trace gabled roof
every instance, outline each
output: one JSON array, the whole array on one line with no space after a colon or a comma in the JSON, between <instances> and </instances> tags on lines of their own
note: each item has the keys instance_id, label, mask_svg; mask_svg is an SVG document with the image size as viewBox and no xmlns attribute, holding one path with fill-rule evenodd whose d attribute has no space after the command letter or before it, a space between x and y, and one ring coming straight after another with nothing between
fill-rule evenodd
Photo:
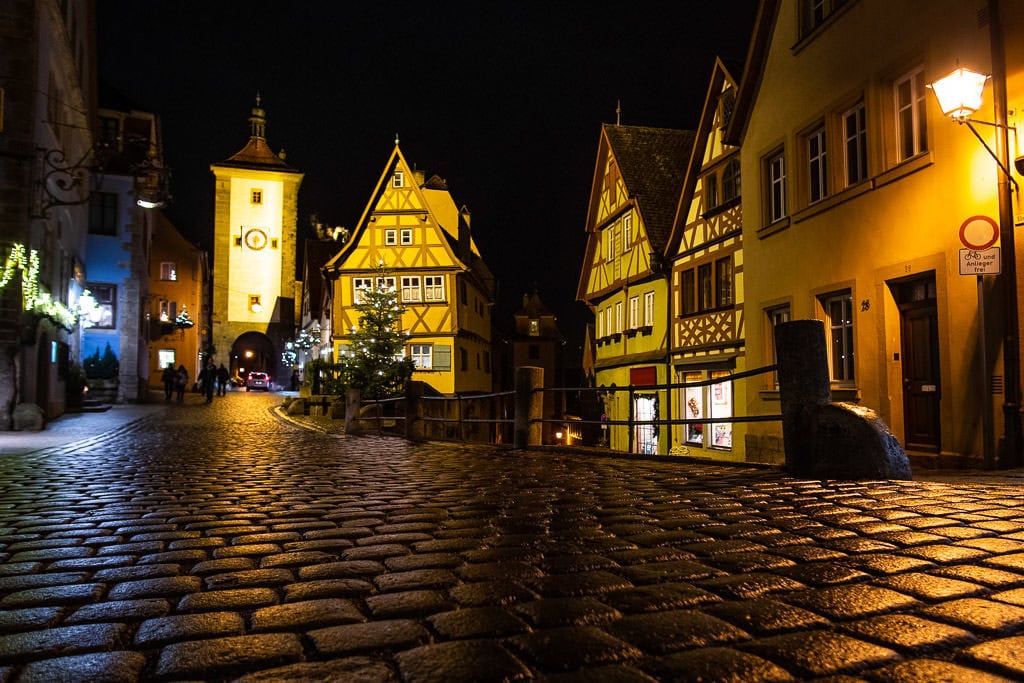
<instances>
[{"instance_id":1,"label":"gabled roof","mask_svg":"<svg viewBox=\"0 0 1024 683\"><path fill-rule=\"evenodd\" d=\"M679 197L673 226L663 254L667 258L671 259L675 254L685 229L689 211L698 178L702 167L705 150L718 107L718 100L726 83L735 87L736 82L724 60L717 58L714 64L699 123L694 145L688 162L682 190Z\"/></svg>"},{"instance_id":2,"label":"gabled roof","mask_svg":"<svg viewBox=\"0 0 1024 683\"><path fill-rule=\"evenodd\" d=\"M692 149L695 135L692 131L647 127L603 124L602 131L616 160L628 192L637 202L652 248L659 252L663 250L670 234L687 162Z\"/></svg>"}]
</instances>

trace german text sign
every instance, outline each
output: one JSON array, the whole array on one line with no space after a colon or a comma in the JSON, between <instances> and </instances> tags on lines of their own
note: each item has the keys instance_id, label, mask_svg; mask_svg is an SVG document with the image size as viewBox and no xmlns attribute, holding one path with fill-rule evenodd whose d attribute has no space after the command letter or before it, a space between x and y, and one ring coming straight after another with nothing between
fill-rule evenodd
<instances>
[{"instance_id":1,"label":"german text sign","mask_svg":"<svg viewBox=\"0 0 1024 683\"><path fill-rule=\"evenodd\" d=\"M1000 247L993 247L984 250L964 249L959 249L959 271L961 275L973 275L1000 274L1001 268Z\"/></svg>"}]
</instances>

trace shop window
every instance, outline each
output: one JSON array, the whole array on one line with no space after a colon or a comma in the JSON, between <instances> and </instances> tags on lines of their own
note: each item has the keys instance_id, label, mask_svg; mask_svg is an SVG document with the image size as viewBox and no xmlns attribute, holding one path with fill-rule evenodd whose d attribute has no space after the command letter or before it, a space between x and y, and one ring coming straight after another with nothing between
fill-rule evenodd
<instances>
[{"instance_id":1,"label":"shop window","mask_svg":"<svg viewBox=\"0 0 1024 683\"><path fill-rule=\"evenodd\" d=\"M683 387L683 418L695 420L708 419L710 422L688 424L684 425L684 439L687 444L699 447L728 450L732 449L732 422L712 422L716 418L733 418L732 384L729 380L711 384ZM684 383L688 384L729 377L730 371L697 371L685 373L683 377Z\"/></svg>"}]
</instances>

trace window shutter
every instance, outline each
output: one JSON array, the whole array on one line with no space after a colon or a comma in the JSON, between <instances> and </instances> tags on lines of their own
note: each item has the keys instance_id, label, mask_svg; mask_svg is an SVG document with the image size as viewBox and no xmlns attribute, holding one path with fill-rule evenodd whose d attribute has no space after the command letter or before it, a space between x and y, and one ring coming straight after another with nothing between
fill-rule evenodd
<instances>
[{"instance_id":1,"label":"window shutter","mask_svg":"<svg viewBox=\"0 0 1024 683\"><path fill-rule=\"evenodd\" d=\"M434 345L433 350L433 369L440 371L451 371L451 346L447 345Z\"/></svg>"}]
</instances>

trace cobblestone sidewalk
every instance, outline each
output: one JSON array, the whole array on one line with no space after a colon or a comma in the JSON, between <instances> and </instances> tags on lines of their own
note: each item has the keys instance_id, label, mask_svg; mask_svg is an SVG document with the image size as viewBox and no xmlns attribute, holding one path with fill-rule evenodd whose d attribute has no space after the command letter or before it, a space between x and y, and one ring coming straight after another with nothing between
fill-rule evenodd
<instances>
[{"instance_id":1,"label":"cobblestone sidewalk","mask_svg":"<svg viewBox=\"0 0 1024 683\"><path fill-rule=\"evenodd\" d=\"M990 483L806 481L764 469L515 451L436 443L413 445L396 438L356 437L299 429L270 412L278 398L242 394L203 405L182 405L102 438L0 458L0 680L468 681L473 680L628 681L677 680L1022 680L1024 670L1024 490Z\"/></svg>"}]
</instances>

